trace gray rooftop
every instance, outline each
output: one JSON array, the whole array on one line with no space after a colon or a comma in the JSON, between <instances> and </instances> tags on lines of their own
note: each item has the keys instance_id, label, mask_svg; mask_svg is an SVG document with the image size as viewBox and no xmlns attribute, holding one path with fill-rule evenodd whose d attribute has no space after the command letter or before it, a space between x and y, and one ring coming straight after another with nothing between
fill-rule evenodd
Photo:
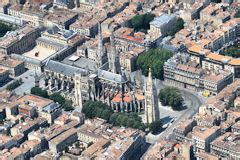
<instances>
[{"instance_id":1,"label":"gray rooftop","mask_svg":"<svg viewBox=\"0 0 240 160\"><path fill-rule=\"evenodd\" d=\"M47 70L62 74L70 77L73 77L76 72L84 73L85 75L86 71L86 70L79 68L66 64L52 60L51 60L46 64L45 69L46 70Z\"/></svg>"},{"instance_id":2,"label":"gray rooftop","mask_svg":"<svg viewBox=\"0 0 240 160\"><path fill-rule=\"evenodd\" d=\"M126 83L127 81L122 75L113 73L111 72L99 69L98 68L98 73L97 73L99 78L104 80L116 83Z\"/></svg>"},{"instance_id":3,"label":"gray rooftop","mask_svg":"<svg viewBox=\"0 0 240 160\"><path fill-rule=\"evenodd\" d=\"M96 71L97 68L96 67L97 65L95 61L82 57L81 56L78 60L74 61L69 60L69 58L73 56L74 55L71 55L67 57L61 62L72 66L73 66L84 69L91 71Z\"/></svg>"},{"instance_id":4,"label":"gray rooftop","mask_svg":"<svg viewBox=\"0 0 240 160\"><path fill-rule=\"evenodd\" d=\"M155 26L160 27L164 24L169 23L169 21L170 21L176 17L174 14L169 14L171 15L167 14L162 14L161 16L157 17L154 18L154 20L150 22L150 24Z\"/></svg>"},{"instance_id":5,"label":"gray rooftop","mask_svg":"<svg viewBox=\"0 0 240 160\"><path fill-rule=\"evenodd\" d=\"M0 20L6 22L13 24L19 25L20 26L24 24L24 23L20 18L13 16L8 15L1 13L0 14Z\"/></svg>"},{"instance_id":6,"label":"gray rooftop","mask_svg":"<svg viewBox=\"0 0 240 160\"><path fill-rule=\"evenodd\" d=\"M52 103L48 105L43 108L44 113L45 112L50 113L58 108L59 108L60 105L56 103Z\"/></svg>"}]
</instances>

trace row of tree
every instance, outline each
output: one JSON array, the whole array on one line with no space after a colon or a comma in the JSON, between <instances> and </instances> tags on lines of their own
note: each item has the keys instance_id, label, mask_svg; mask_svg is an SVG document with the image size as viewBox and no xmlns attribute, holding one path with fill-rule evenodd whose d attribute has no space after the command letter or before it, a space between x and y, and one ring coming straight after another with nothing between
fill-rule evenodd
<instances>
[{"instance_id":1,"label":"row of tree","mask_svg":"<svg viewBox=\"0 0 240 160\"><path fill-rule=\"evenodd\" d=\"M87 118L92 118L96 117L104 119L108 121L109 121L110 117L113 113L113 111L111 107L106 104L99 101L88 101L83 104L82 112L84 113Z\"/></svg>"},{"instance_id":2,"label":"row of tree","mask_svg":"<svg viewBox=\"0 0 240 160\"><path fill-rule=\"evenodd\" d=\"M114 113L111 107L104 103L97 101L88 101L83 104L82 112L86 115L85 116L88 118L92 118L96 117L104 119L109 123L114 125L117 126L122 126L129 127L142 130L145 131L149 126L149 130L153 133L156 133L160 131L162 127L162 123L160 120L152 123L148 126L144 124L143 123L141 117L136 113Z\"/></svg>"},{"instance_id":3,"label":"row of tree","mask_svg":"<svg viewBox=\"0 0 240 160\"><path fill-rule=\"evenodd\" d=\"M44 98L48 98L54 101L55 102L59 103L64 110L66 111L70 111L74 109L72 105L72 101L66 99L58 92L54 93L50 95L49 95L47 91L42 89L38 87L33 87L31 90L31 94L39 96Z\"/></svg>"},{"instance_id":4,"label":"row of tree","mask_svg":"<svg viewBox=\"0 0 240 160\"><path fill-rule=\"evenodd\" d=\"M152 69L152 73L154 77L162 80L164 79L164 72L163 68L164 64L167 60L173 56L173 53L166 50L157 48L158 49L151 49L138 56L137 63L138 70L139 69L141 69L144 75L147 76L148 74L149 68L151 68Z\"/></svg>"},{"instance_id":5,"label":"row of tree","mask_svg":"<svg viewBox=\"0 0 240 160\"><path fill-rule=\"evenodd\" d=\"M122 126L134 128L139 129L145 131L146 127L147 127L146 125L142 123L142 121L141 117L137 116L139 115L135 113L113 113L110 117L109 123L110 123L117 126Z\"/></svg>"},{"instance_id":6,"label":"row of tree","mask_svg":"<svg viewBox=\"0 0 240 160\"><path fill-rule=\"evenodd\" d=\"M15 80L11 83L8 85L7 85L6 89L10 91L11 91L15 89L20 86L23 82L22 83L22 79L18 79L20 80Z\"/></svg>"},{"instance_id":7,"label":"row of tree","mask_svg":"<svg viewBox=\"0 0 240 160\"><path fill-rule=\"evenodd\" d=\"M181 110L183 106L183 102L184 100L181 93L177 88L173 87L165 87L165 88L160 90L159 95L159 99L163 106L171 106L173 110Z\"/></svg>"}]
</instances>

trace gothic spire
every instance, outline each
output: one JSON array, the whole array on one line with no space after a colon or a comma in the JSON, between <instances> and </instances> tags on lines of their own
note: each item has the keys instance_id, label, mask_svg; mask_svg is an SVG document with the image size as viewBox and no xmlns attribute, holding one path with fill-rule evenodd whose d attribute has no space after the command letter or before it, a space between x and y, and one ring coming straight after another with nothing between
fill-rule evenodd
<instances>
[{"instance_id":1,"label":"gothic spire","mask_svg":"<svg viewBox=\"0 0 240 160\"><path fill-rule=\"evenodd\" d=\"M97 66L100 67L102 66L102 62L103 50L103 40L102 35L101 24L102 23L98 22L98 34L99 32L98 39L98 44L97 59Z\"/></svg>"}]
</instances>

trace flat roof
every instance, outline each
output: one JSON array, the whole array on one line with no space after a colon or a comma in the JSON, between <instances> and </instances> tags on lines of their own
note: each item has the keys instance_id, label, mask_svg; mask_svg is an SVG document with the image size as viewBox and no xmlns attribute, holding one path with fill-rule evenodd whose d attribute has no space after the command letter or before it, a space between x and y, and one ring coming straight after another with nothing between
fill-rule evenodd
<instances>
[{"instance_id":1,"label":"flat roof","mask_svg":"<svg viewBox=\"0 0 240 160\"><path fill-rule=\"evenodd\" d=\"M57 51L47 48L42 47L37 45L37 46L32 49L32 50L27 52L23 54L26 58L27 57L41 61L45 60L46 59L56 53ZM38 54L37 56L35 55Z\"/></svg>"}]
</instances>

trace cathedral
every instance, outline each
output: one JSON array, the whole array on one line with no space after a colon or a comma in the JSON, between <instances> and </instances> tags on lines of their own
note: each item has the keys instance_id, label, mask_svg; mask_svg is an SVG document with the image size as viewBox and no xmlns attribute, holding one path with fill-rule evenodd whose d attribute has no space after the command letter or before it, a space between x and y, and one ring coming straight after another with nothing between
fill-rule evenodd
<instances>
[{"instance_id":1,"label":"cathedral","mask_svg":"<svg viewBox=\"0 0 240 160\"><path fill-rule=\"evenodd\" d=\"M101 30L101 25L99 24L98 44L96 53L95 58L96 70L90 70L87 68L79 68L75 66L66 65L56 61L50 60L45 68L45 81L44 88L52 92L60 92L65 97L72 100L75 106L81 110L83 103L88 100L96 101L100 101L111 106L114 112L145 112L146 123L150 123L156 120L157 118L158 103L156 90L151 75L151 71L149 71L149 76L146 82L143 77L141 71L137 71L134 76L127 72L120 66L118 50L117 51L113 31L110 33L110 46L106 53L104 49ZM107 61L103 60L106 55Z\"/></svg>"}]
</instances>

